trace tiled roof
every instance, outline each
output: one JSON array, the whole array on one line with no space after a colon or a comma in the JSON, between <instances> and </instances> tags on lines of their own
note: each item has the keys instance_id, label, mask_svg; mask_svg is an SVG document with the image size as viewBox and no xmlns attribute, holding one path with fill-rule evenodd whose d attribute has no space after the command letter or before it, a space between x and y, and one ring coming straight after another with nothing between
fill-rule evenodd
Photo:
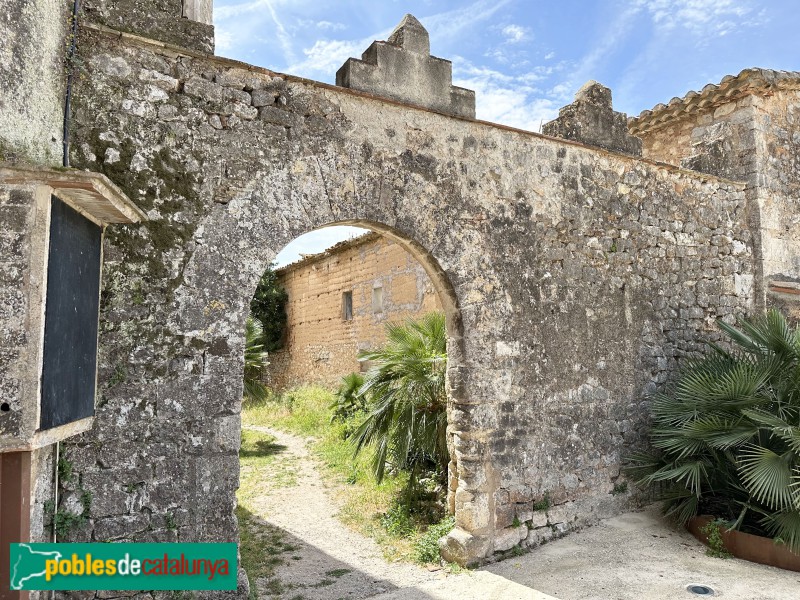
<instances>
[{"instance_id":1,"label":"tiled roof","mask_svg":"<svg viewBox=\"0 0 800 600\"><path fill-rule=\"evenodd\" d=\"M628 123L630 134L637 135L649 131L687 114L723 104L751 94L765 94L777 89L800 89L800 72L781 71L756 68L750 68L742 71L736 76L727 75L717 84L707 84L700 92L690 91L681 98L675 97L666 104L658 104L651 110L645 110L637 117L629 118Z\"/></svg>"}]
</instances>

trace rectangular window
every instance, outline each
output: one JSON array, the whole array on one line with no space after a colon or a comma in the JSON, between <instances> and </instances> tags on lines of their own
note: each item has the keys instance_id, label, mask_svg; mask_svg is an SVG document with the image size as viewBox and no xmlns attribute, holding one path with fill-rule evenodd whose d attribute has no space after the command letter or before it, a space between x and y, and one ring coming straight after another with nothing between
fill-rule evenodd
<instances>
[{"instance_id":1,"label":"rectangular window","mask_svg":"<svg viewBox=\"0 0 800 600\"><path fill-rule=\"evenodd\" d=\"M45 321L41 397L40 430L46 430L94 415L102 229L56 197L52 197Z\"/></svg>"},{"instance_id":2,"label":"rectangular window","mask_svg":"<svg viewBox=\"0 0 800 600\"><path fill-rule=\"evenodd\" d=\"M343 320L347 321L352 320L353 316L353 312L352 291L343 292L342 299L342 316Z\"/></svg>"},{"instance_id":3,"label":"rectangular window","mask_svg":"<svg viewBox=\"0 0 800 600\"><path fill-rule=\"evenodd\" d=\"M375 287L372 291L372 305L373 313L378 313L383 312L383 287Z\"/></svg>"}]
</instances>

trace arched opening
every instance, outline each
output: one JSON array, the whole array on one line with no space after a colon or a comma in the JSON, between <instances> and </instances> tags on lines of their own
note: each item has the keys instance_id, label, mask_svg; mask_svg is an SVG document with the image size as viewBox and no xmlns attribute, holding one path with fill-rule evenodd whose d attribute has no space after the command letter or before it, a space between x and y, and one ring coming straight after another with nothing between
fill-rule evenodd
<instances>
[{"instance_id":1,"label":"arched opening","mask_svg":"<svg viewBox=\"0 0 800 600\"><path fill-rule=\"evenodd\" d=\"M359 544L348 536L365 534L381 543L372 551L380 561L380 553L419 562L439 558L435 539L452 528L458 477L450 431L444 435L449 461L440 469L431 456L419 455L400 463L389 451L385 478L378 484L371 473L374 443L354 458L352 444L380 398L364 389L378 366L374 356L362 353L381 349L386 342L386 325L415 321L422 323L433 314L443 315L446 333L446 360L440 374L445 392L444 420L451 409L447 371L460 363L462 336L457 297L443 269L426 249L388 226L356 219L313 230L286 246L287 250L320 232L325 233L347 224L351 229L317 248L304 247L288 259L283 251L263 279L277 291L264 297L286 297L286 327L281 335L264 323L272 336L260 382L265 388L263 398L247 397L247 383L242 409L242 442L237 515L239 520L243 563L256 590L276 592L290 582L301 587L358 585L360 578L377 576L371 565L360 565L348 545ZM304 573L304 583L296 583L298 571ZM308 522L324 523L324 527L307 527ZM340 524L331 522L338 510ZM300 497L304 510L295 510ZM276 315L274 305L265 314ZM352 373L360 380L353 385ZM245 349L245 370L249 354ZM427 555L419 551L426 544Z\"/></svg>"}]
</instances>

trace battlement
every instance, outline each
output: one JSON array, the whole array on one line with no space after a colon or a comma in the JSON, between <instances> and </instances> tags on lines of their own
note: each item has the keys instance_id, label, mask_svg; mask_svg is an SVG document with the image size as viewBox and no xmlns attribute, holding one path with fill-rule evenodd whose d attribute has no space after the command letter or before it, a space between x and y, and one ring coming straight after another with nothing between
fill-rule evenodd
<instances>
[{"instance_id":1,"label":"battlement","mask_svg":"<svg viewBox=\"0 0 800 600\"><path fill-rule=\"evenodd\" d=\"M611 90L596 81L589 81L576 93L574 102L560 109L558 118L545 124L541 131L546 135L568 139L617 151L636 156L642 156L642 141L630 134L627 125L627 115L613 110Z\"/></svg>"},{"instance_id":2,"label":"battlement","mask_svg":"<svg viewBox=\"0 0 800 600\"><path fill-rule=\"evenodd\" d=\"M475 92L452 85L452 62L430 55L429 33L413 15L407 14L386 41L374 41L362 55L362 59L349 58L336 74L336 84L345 87L463 117L475 118Z\"/></svg>"}]
</instances>

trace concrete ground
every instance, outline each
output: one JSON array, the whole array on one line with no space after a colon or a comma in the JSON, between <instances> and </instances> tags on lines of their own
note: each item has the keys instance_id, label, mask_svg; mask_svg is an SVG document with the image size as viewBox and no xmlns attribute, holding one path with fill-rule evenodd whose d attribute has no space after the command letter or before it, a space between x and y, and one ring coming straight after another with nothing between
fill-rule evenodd
<instances>
[{"instance_id":1,"label":"concrete ground","mask_svg":"<svg viewBox=\"0 0 800 600\"><path fill-rule=\"evenodd\" d=\"M643 512L628 513L540 547L527 554L490 565L478 571L395 591L374 597L381 600L674 600L708 597L692 594L685 589L688 584L703 584L716 590L714 596L731 600L800 600L800 572L791 572L735 559L719 559L706 556L704 547L683 529L672 526L661 518L655 506Z\"/></svg>"}]
</instances>

